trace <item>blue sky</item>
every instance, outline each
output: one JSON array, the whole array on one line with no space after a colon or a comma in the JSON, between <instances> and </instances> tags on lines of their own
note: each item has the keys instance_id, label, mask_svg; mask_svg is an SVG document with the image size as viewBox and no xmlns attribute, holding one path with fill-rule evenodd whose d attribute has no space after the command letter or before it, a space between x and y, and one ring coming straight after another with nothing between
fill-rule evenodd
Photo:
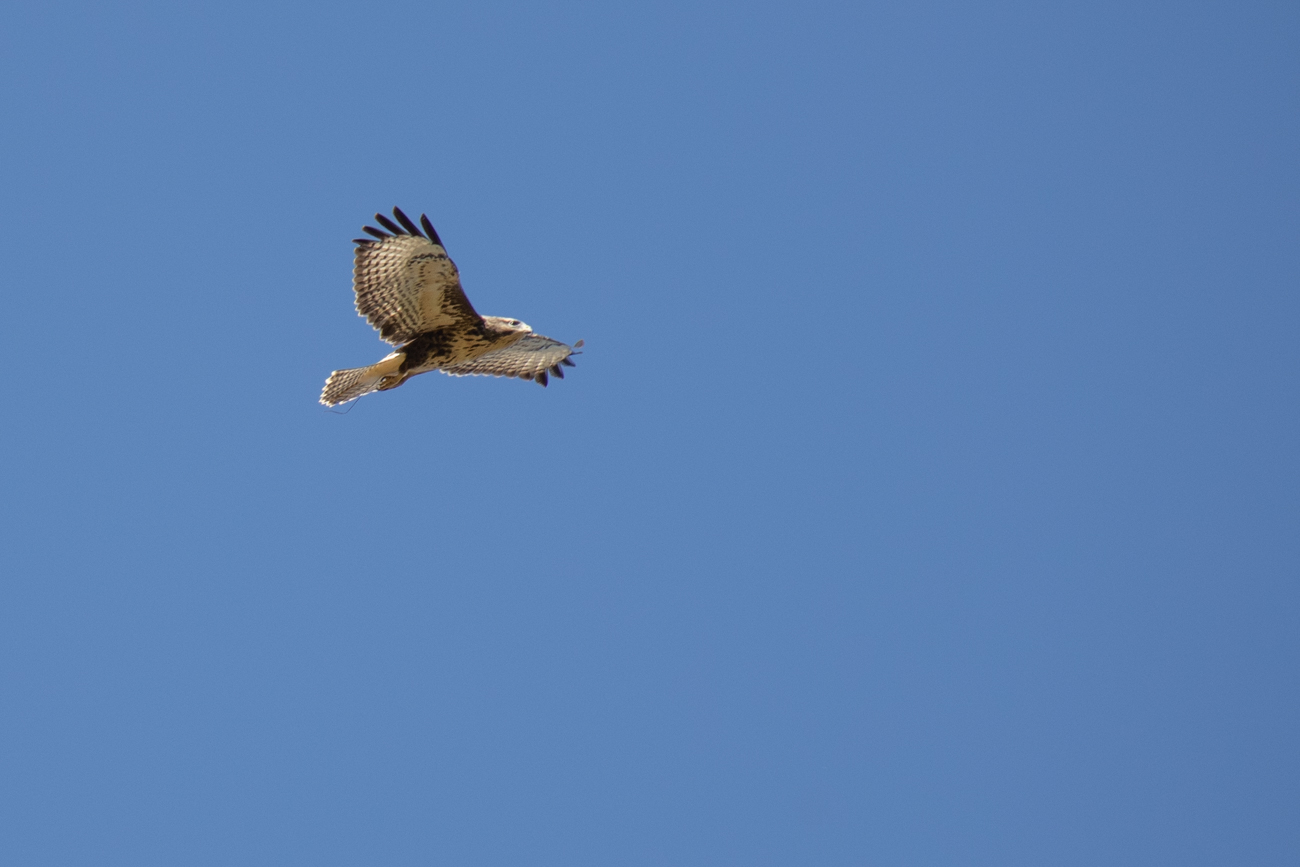
<instances>
[{"instance_id":1,"label":"blue sky","mask_svg":"<svg viewBox=\"0 0 1300 867\"><path fill-rule=\"evenodd\" d=\"M11 381L0 429L0 862L19 864L1071 865L1289 863L1300 843L1300 587L1300 293L1300 12L1293 3L927 4L313 4L33 4L8 11L0 36L0 247L7 265L0 357ZM374 211L428 212L480 312L520 318L556 339L588 341L576 370L546 389L514 381L425 375L335 416L315 403L327 373L377 360L386 349L351 307L351 240Z\"/></svg>"}]
</instances>

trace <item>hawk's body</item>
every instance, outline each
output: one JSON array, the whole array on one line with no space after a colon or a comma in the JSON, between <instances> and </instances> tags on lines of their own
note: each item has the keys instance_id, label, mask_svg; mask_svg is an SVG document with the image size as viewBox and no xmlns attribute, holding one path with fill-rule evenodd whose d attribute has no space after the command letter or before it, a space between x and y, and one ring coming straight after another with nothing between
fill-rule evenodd
<instances>
[{"instance_id":1,"label":"hawk's body","mask_svg":"<svg viewBox=\"0 0 1300 867\"><path fill-rule=\"evenodd\" d=\"M532 332L531 328L515 319L479 316L460 286L458 272L428 218L422 214L419 228L399 209L393 208L398 224L377 213L376 219L388 232L367 226L364 231L375 237L355 240L354 285L357 312L379 331L382 339L398 347L392 354L369 367L336 371L328 378L320 402L331 407L374 391L395 388L414 375L438 369L453 375L479 374L527 378L546 386L549 372L563 379L561 365L574 366L569 357L575 348Z\"/></svg>"}]
</instances>

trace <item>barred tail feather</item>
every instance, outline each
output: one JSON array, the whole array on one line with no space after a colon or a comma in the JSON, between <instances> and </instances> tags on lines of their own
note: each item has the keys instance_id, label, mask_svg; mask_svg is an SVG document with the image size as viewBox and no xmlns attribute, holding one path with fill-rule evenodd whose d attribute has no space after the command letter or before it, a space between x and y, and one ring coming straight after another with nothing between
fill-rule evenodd
<instances>
[{"instance_id":1,"label":"barred tail feather","mask_svg":"<svg viewBox=\"0 0 1300 867\"><path fill-rule=\"evenodd\" d=\"M353 400L378 389L384 374L376 369L380 365L371 365L367 367L334 371L327 380L320 398L320 403L330 407Z\"/></svg>"},{"instance_id":2,"label":"barred tail feather","mask_svg":"<svg viewBox=\"0 0 1300 867\"><path fill-rule=\"evenodd\" d=\"M352 400L381 388L393 388L402 383L406 377L401 375L401 369L405 359L405 354L397 350L375 364L362 368L338 370L333 372L327 380L320 399L321 404L332 406ZM394 380L385 384L385 380L391 376Z\"/></svg>"}]
</instances>

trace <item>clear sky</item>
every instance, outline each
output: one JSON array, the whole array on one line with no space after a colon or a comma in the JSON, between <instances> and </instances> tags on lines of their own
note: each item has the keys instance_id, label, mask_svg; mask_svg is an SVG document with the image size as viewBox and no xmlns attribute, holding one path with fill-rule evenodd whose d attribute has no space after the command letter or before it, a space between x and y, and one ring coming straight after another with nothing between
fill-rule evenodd
<instances>
[{"instance_id":1,"label":"clear sky","mask_svg":"<svg viewBox=\"0 0 1300 867\"><path fill-rule=\"evenodd\" d=\"M0 863L19 865L1287 865L1300 849L1300 9L1292 3L75 4L41 2L10 6L0 27L0 249L6 262L0 356L8 381L0 439ZM433 219L479 312L515 317L586 350L563 383L422 376L336 416L315 403L329 371L374 362L387 350L351 307L351 237L392 205Z\"/></svg>"}]
</instances>

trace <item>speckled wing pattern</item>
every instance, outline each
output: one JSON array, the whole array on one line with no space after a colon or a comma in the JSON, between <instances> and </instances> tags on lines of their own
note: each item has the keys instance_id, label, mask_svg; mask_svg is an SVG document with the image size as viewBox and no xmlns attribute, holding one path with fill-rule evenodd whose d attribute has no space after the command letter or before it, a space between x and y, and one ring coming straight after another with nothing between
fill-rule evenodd
<instances>
[{"instance_id":1,"label":"speckled wing pattern","mask_svg":"<svg viewBox=\"0 0 1300 867\"><path fill-rule=\"evenodd\" d=\"M547 382L548 372L560 378L564 378L561 366L574 366L569 357L575 348L558 341L536 334L529 334L499 350L488 353L470 361L442 368L444 372L453 375L481 375L515 377L533 380L543 385Z\"/></svg>"},{"instance_id":2,"label":"speckled wing pattern","mask_svg":"<svg viewBox=\"0 0 1300 867\"><path fill-rule=\"evenodd\" d=\"M354 257L354 285L357 312L379 331L383 341L399 346L423 333L442 328L471 326L481 321L461 287L457 270L427 216L422 215L419 227L398 209L394 209L395 222L380 214L374 216L384 230L365 225L363 230L373 237L357 239Z\"/></svg>"}]
</instances>

